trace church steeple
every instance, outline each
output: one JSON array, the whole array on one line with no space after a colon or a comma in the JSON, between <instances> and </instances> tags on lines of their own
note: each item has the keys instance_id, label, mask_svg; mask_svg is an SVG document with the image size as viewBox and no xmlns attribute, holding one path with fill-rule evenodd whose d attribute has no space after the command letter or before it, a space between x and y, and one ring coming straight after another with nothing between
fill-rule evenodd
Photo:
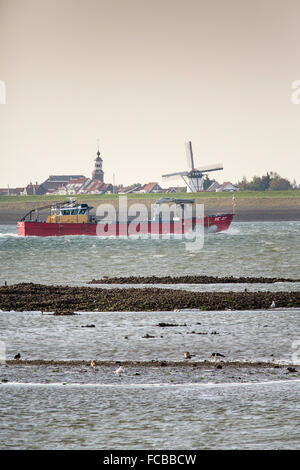
<instances>
[{"instance_id":1,"label":"church steeple","mask_svg":"<svg viewBox=\"0 0 300 470\"><path fill-rule=\"evenodd\" d=\"M104 173L102 169L102 163L103 161L100 155L99 145L98 143L98 147L97 156L95 160L95 165L94 170L92 174L92 178L100 181L103 182L104 178Z\"/></svg>"},{"instance_id":2,"label":"church steeple","mask_svg":"<svg viewBox=\"0 0 300 470\"><path fill-rule=\"evenodd\" d=\"M97 158L98 160L99 158L102 162L102 158L100 157L99 144L98 145Z\"/></svg>"}]
</instances>

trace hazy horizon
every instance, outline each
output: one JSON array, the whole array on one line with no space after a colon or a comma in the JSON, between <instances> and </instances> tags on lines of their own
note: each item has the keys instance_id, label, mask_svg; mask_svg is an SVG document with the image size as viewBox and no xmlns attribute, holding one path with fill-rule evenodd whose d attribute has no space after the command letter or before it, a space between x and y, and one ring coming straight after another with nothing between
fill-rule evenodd
<instances>
[{"instance_id":1,"label":"hazy horizon","mask_svg":"<svg viewBox=\"0 0 300 470\"><path fill-rule=\"evenodd\" d=\"M196 167L223 161L224 170L209 175L217 180L234 182L273 171L300 184L300 105L291 104L292 83L300 78L297 49L300 38L299 24L300 2L296 0L226 0L151 0L8 0L0 0L0 79L6 83L6 104L0 104L0 156L1 160L0 187L22 187L31 182L42 182L51 174L82 174L91 178L99 138L105 182L120 184L156 182L164 186L183 186L182 180L162 182L161 174L187 170L184 142L192 140Z\"/></svg>"}]
</instances>

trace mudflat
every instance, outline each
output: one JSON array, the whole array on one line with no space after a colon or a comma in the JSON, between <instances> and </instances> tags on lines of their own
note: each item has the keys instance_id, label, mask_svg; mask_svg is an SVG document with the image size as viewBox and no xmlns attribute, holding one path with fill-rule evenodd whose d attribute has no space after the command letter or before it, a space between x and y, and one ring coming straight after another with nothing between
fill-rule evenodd
<instances>
[{"instance_id":1,"label":"mudflat","mask_svg":"<svg viewBox=\"0 0 300 470\"><path fill-rule=\"evenodd\" d=\"M73 315L77 312L100 312L118 311L129 312L138 311L142 312L159 311L167 311L187 309L196 309L204 311L245 310L270 309L274 301L277 308L300 308L300 292L251 292L247 291L241 292L192 292L172 289L154 288L143 288L139 289L131 288L101 289L88 287L53 286L29 283L23 283L7 286L0 286L0 309L4 311L33 311L50 312L55 315ZM157 327L167 327L170 325L158 324Z\"/></svg>"},{"instance_id":2,"label":"mudflat","mask_svg":"<svg viewBox=\"0 0 300 470\"><path fill-rule=\"evenodd\" d=\"M218 283L227 284L243 283L252 284L260 283L267 284L271 284L281 282L300 282L299 278L291 279L293 278L269 277L234 277L232 276L222 277L199 275L186 275L182 276L137 276L115 277L108 277L106 276L101 279L94 279L87 284L214 284Z\"/></svg>"}]
</instances>

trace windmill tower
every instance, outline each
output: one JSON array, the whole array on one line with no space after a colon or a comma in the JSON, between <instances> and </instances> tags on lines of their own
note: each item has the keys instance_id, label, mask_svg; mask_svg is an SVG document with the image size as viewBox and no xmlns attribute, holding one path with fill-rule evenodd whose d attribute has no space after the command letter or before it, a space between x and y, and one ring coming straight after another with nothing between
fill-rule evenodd
<instances>
[{"instance_id":1,"label":"windmill tower","mask_svg":"<svg viewBox=\"0 0 300 470\"><path fill-rule=\"evenodd\" d=\"M201 167L195 168L193 154L192 145L191 141L185 143L186 153L188 166L189 170L181 172L166 174L162 175L163 180L173 180L177 179L182 178L187 187L187 192L196 192L203 191L204 175L209 172L222 170L224 165L220 163L208 166Z\"/></svg>"}]
</instances>

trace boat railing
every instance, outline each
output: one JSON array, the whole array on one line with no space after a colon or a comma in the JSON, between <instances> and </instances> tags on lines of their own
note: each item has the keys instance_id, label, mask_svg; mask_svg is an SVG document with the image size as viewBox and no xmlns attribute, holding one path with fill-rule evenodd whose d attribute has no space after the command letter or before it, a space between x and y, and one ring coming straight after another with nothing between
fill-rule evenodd
<instances>
[{"instance_id":1,"label":"boat railing","mask_svg":"<svg viewBox=\"0 0 300 470\"><path fill-rule=\"evenodd\" d=\"M57 210L67 205L70 205L70 201L65 201L61 202L53 203L49 205L36 208L32 209L24 215L21 219L21 221L25 221L29 219L31 222L33 218L34 217L32 217L35 212L36 214L35 221L37 221L39 216L39 212L43 210L49 209L50 213L53 210Z\"/></svg>"}]
</instances>

